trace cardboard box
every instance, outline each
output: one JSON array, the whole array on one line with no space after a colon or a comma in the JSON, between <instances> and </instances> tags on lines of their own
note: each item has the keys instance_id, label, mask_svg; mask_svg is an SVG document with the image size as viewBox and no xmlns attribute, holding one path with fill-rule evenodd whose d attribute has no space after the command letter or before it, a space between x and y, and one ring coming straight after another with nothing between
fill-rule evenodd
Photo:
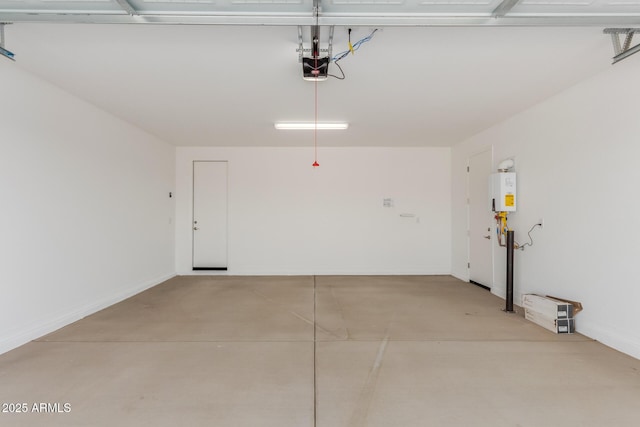
<instances>
[{"instance_id":1,"label":"cardboard box","mask_svg":"<svg viewBox=\"0 0 640 427\"><path fill-rule=\"evenodd\" d=\"M542 313L534 311L530 309L525 309L525 319L537 324L557 334L567 333L567 334L575 332L575 320L572 318L567 318L561 319L549 317Z\"/></svg>"},{"instance_id":2,"label":"cardboard box","mask_svg":"<svg viewBox=\"0 0 640 427\"><path fill-rule=\"evenodd\" d=\"M572 304L573 308L573 316L577 315L579 312L583 310L583 305L579 302L573 301L565 299L558 298L553 296L547 295L547 298L550 298L558 301Z\"/></svg>"},{"instance_id":3,"label":"cardboard box","mask_svg":"<svg viewBox=\"0 0 640 427\"><path fill-rule=\"evenodd\" d=\"M526 294L522 296L522 307L533 311L539 313L548 318L555 319L562 319L573 318L574 314L574 309L573 304L567 301L563 301L553 298L532 294Z\"/></svg>"}]
</instances>

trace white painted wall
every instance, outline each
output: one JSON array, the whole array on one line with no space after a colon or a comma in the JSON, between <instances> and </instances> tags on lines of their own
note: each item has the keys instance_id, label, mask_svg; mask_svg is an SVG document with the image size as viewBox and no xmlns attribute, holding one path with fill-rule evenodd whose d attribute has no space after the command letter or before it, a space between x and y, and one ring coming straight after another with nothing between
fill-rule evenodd
<instances>
[{"instance_id":1,"label":"white painted wall","mask_svg":"<svg viewBox=\"0 0 640 427\"><path fill-rule=\"evenodd\" d=\"M3 60L0 64L0 192L2 199L0 206L0 353L22 344L160 282L174 274L173 242L174 225L169 222L174 213L173 199L167 197L174 186L174 149L132 126L20 70L16 64Z\"/></svg>"},{"instance_id":2,"label":"white painted wall","mask_svg":"<svg viewBox=\"0 0 640 427\"><path fill-rule=\"evenodd\" d=\"M229 174L229 274L449 274L451 269L450 148L319 148L319 168L313 169L313 148L204 148L178 148L176 170L176 269L179 274L191 274L192 216L192 160L228 160ZM396 204L393 208L383 208L383 198L392 198ZM402 218L399 214L416 214L415 218Z\"/></svg>"},{"instance_id":3,"label":"white painted wall","mask_svg":"<svg viewBox=\"0 0 640 427\"><path fill-rule=\"evenodd\" d=\"M468 278L466 263L466 164L469 155L493 144L495 165L505 158L514 157L518 176L518 212L509 216L509 224L516 230L516 241L527 242L526 231L541 218L545 228L533 232L534 246L515 255L515 295L518 302L521 294L532 292L554 295L583 302L585 310L576 317L578 331L640 359L640 317L636 314L640 293L637 269L640 235L640 192L637 187L640 182L640 126L638 100L640 96L640 56L634 56L499 125L493 127L454 148L452 161L453 213L453 274L463 279ZM504 253L501 248L494 256L496 271L494 293L504 296Z\"/></svg>"}]
</instances>

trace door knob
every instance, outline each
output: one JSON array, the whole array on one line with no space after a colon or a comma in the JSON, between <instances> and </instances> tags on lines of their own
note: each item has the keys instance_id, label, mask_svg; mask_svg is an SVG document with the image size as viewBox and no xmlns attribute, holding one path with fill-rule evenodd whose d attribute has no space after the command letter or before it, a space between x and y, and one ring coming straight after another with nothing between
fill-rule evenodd
<instances>
[{"instance_id":1,"label":"door knob","mask_svg":"<svg viewBox=\"0 0 640 427\"><path fill-rule=\"evenodd\" d=\"M492 237L489 235L484 236L485 239L489 239Z\"/></svg>"},{"instance_id":2,"label":"door knob","mask_svg":"<svg viewBox=\"0 0 640 427\"><path fill-rule=\"evenodd\" d=\"M193 230L199 230L199 228L197 227L193 227Z\"/></svg>"}]
</instances>

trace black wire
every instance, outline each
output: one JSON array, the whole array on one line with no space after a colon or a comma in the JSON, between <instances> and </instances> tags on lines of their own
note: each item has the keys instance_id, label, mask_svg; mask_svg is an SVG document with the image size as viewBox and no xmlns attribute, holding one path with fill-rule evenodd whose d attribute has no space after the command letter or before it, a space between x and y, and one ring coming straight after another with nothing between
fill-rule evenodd
<instances>
[{"instance_id":1,"label":"black wire","mask_svg":"<svg viewBox=\"0 0 640 427\"><path fill-rule=\"evenodd\" d=\"M518 245L518 249L523 251L526 246L533 246L533 240L531 236L531 232L538 226L543 226L539 223L537 223L531 227L527 234L529 234L528 235L530 242L528 242L522 245Z\"/></svg>"},{"instance_id":2,"label":"black wire","mask_svg":"<svg viewBox=\"0 0 640 427\"><path fill-rule=\"evenodd\" d=\"M342 74L342 77L337 76L332 74L328 74L328 76L330 76L336 78L340 80L344 80L346 77L344 72L340 65L336 62L333 63L340 69L340 70Z\"/></svg>"}]
</instances>

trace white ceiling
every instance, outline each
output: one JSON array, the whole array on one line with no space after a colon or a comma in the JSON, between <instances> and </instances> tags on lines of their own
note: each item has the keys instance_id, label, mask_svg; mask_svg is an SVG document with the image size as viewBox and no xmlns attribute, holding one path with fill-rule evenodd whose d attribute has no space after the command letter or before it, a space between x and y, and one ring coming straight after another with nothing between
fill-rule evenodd
<instances>
[{"instance_id":1,"label":"white ceiling","mask_svg":"<svg viewBox=\"0 0 640 427\"><path fill-rule=\"evenodd\" d=\"M296 26L214 25L137 25L19 22L6 27L6 48L16 53L16 66L35 74L69 92L177 146L307 146L312 144L312 132L274 130L275 121L311 121L314 115L314 82L303 81L298 56L298 31ZM340 61L347 79L318 82L319 121L348 121L351 127L346 131L321 131L318 145L335 146L451 146L609 67L613 53L610 36L603 34L603 26L573 27L516 27L512 26L444 27L384 26L354 54ZM347 27L335 26L333 55L347 48ZM374 27L353 27L352 42L369 34ZM333 63L329 73L340 74Z\"/></svg>"}]
</instances>

